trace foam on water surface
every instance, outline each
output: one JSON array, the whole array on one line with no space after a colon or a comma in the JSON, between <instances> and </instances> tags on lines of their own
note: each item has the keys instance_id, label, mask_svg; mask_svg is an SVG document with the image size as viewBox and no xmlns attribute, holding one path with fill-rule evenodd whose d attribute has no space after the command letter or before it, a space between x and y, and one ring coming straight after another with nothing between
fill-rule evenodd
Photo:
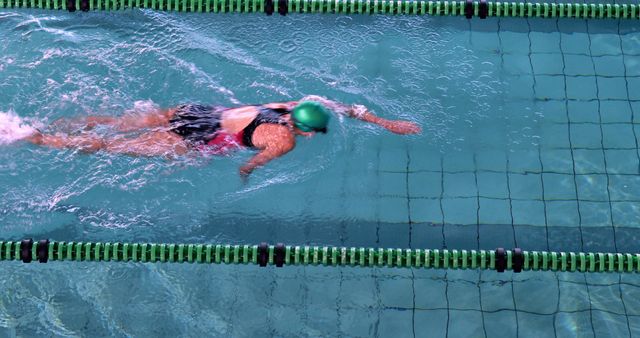
<instances>
[{"instance_id":1,"label":"foam on water surface","mask_svg":"<svg viewBox=\"0 0 640 338\"><path fill-rule=\"evenodd\" d=\"M13 111L8 112L0 112L0 145L5 145L10 144L27 137L38 131L29 122L24 120Z\"/></svg>"}]
</instances>

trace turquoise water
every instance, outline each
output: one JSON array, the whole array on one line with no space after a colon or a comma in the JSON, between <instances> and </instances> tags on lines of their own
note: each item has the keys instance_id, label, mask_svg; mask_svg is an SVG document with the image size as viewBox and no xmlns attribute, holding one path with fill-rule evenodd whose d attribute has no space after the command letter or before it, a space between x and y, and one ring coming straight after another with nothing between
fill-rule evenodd
<instances>
[{"instance_id":1,"label":"turquoise water","mask_svg":"<svg viewBox=\"0 0 640 338\"><path fill-rule=\"evenodd\" d=\"M299 141L295 151L255 172L246 186L241 183L236 170L252 154L248 151L221 158L148 159L45 149L23 144L4 146L0 151L0 220L3 239L48 238L64 241L125 241L235 243L274 243L416 248L486 249L519 246L526 250L600 251L638 252L640 205L640 91L640 33L635 22L560 20L467 20L452 18L307 16L267 17L256 15L191 15L142 11L79 14L0 10L0 109L47 124L59 118L93 114L118 115L152 103L166 108L186 101L230 105L296 99L308 94L320 94L343 102L364 104L383 117L416 121L425 128L421 136L401 137L355 121L333 119L329 134ZM555 273L498 274L493 272L295 267L281 269L234 266L111 264L30 264L7 262L0 265L0 336L392 336L636 336L640 331L640 282L636 275Z\"/></svg>"}]
</instances>

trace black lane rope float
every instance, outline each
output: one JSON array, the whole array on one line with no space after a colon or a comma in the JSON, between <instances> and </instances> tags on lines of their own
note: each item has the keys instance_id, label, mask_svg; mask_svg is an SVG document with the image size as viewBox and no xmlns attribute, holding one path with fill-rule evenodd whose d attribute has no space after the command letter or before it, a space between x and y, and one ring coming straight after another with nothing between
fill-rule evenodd
<instances>
[{"instance_id":1,"label":"black lane rope float","mask_svg":"<svg viewBox=\"0 0 640 338\"><path fill-rule=\"evenodd\" d=\"M469 19L476 17L483 19L489 17L520 17L598 19L640 19L640 4L556 3L507 2L481 0L477 1L470 0L454 1L443 0L439 1L409 0L0 0L0 8L24 8L66 10L70 11L117 10L140 8L169 11L188 12L239 13L263 13L270 15L277 13L284 15L291 13L371 14L395 14L445 16L463 16Z\"/></svg>"},{"instance_id":2,"label":"black lane rope float","mask_svg":"<svg viewBox=\"0 0 640 338\"><path fill-rule=\"evenodd\" d=\"M473 269L494 270L498 272L511 271L518 273L524 271L613 272L618 273L640 272L640 254L622 253L592 253L524 251L519 248L508 250L501 248L493 250L406 249L320 246L294 246L281 244L271 245L264 243L257 245L122 243L70 242L62 242L43 240L34 242L31 238L20 241L0 241L0 260L13 260L28 263L36 260L43 264L49 261L88 262L197 263L206 264L249 264L262 266L273 265L280 267L287 265L319 265L324 266L451 269Z\"/></svg>"}]
</instances>

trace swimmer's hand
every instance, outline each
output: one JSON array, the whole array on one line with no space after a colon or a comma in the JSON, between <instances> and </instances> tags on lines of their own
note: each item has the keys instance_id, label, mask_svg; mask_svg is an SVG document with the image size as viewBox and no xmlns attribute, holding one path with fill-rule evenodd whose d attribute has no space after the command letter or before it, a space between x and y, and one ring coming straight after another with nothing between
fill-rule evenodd
<instances>
[{"instance_id":1,"label":"swimmer's hand","mask_svg":"<svg viewBox=\"0 0 640 338\"><path fill-rule=\"evenodd\" d=\"M388 120L378 116L371 112L363 105L356 104L351 106L346 110L348 115L359 120L378 125L394 133L403 135L410 134L418 134L422 132L422 130L420 126L414 122L402 120Z\"/></svg>"},{"instance_id":2,"label":"swimmer's hand","mask_svg":"<svg viewBox=\"0 0 640 338\"><path fill-rule=\"evenodd\" d=\"M379 125L388 130L394 133L399 134L405 135L410 134L418 134L422 132L422 130L420 126L414 122L401 120L384 120L380 121Z\"/></svg>"},{"instance_id":3,"label":"swimmer's hand","mask_svg":"<svg viewBox=\"0 0 640 338\"><path fill-rule=\"evenodd\" d=\"M42 145L44 142L44 137L42 133L38 130L36 130L33 134L23 139L33 144L38 145Z\"/></svg>"},{"instance_id":4,"label":"swimmer's hand","mask_svg":"<svg viewBox=\"0 0 640 338\"><path fill-rule=\"evenodd\" d=\"M254 169L247 165L240 167L239 173L243 184L247 184L249 176L253 170Z\"/></svg>"}]
</instances>

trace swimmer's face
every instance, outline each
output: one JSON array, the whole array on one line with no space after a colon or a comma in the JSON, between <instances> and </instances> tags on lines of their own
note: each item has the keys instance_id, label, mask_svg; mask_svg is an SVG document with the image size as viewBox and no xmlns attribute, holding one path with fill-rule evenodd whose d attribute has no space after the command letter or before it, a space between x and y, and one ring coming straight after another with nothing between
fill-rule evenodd
<instances>
[{"instance_id":1,"label":"swimmer's face","mask_svg":"<svg viewBox=\"0 0 640 338\"><path fill-rule=\"evenodd\" d=\"M292 129L295 135L302 136L308 138L310 138L316 134L314 131L308 132L303 131L296 127L289 115L288 114L285 118Z\"/></svg>"},{"instance_id":2,"label":"swimmer's face","mask_svg":"<svg viewBox=\"0 0 640 338\"><path fill-rule=\"evenodd\" d=\"M316 132L306 132L302 131L294 126L293 129L295 134L298 135L303 136L307 138L310 138L316 134Z\"/></svg>"}]
</instances>

